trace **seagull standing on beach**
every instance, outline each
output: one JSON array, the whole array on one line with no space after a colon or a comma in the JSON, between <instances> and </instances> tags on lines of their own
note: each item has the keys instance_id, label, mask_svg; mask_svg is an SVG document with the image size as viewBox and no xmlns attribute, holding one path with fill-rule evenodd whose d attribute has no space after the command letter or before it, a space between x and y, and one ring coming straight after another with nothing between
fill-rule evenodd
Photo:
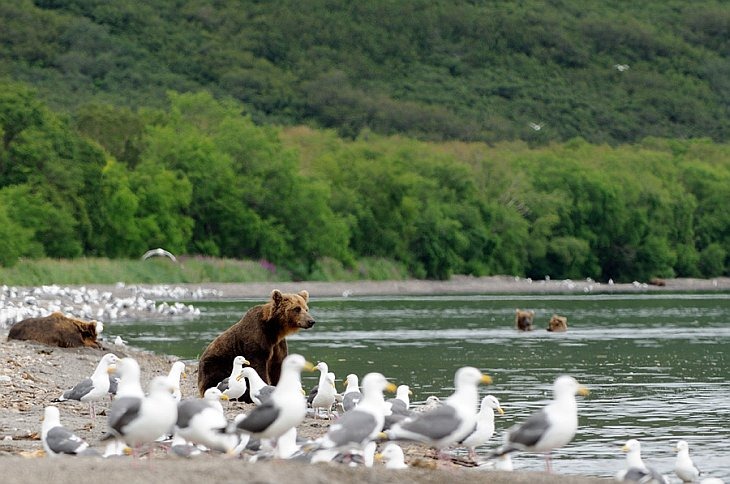
<instances>
[{"instance_id":1,"label":"seagull standing on beach","mask_svg":"<svg viewBox=\"0 0 730 484\"><path fill-rule=\"evenodd\" d=\"M306 414L307 409L306 400L301 392L301 371L305 369L309 371L313 370L313 365L298 354L290 354L283 360L280 379L270 397L260 405L254 408L249 414L237 417L230 429L246 433L258 438L274 440L302 422Z\"/></svg>"},{"instance_id":2,"label":"seagull standing on beach","mask_svg":"<svg viewBox=\"0 0 730 484\"><path fill-rule=\"evenodd\" d=\"M221 399L228 400L227 396L214 387L207 389L203 399L192 398L183 400L177 404L176 435L196 444L200 444L220 452L231 452L240 441L236 435L226 433L228 422L219 401Z\"/></svg>"},{"instance_id":3,"label":"seagull standing on beach","mask_svg":"<svg viewBox=\"0 0 730 484\"><path fill-rule=\"evenodd\" d=\"M95 419L95 415L94 402L105 398L109 390L109 373L110 369L118 360L117 356L112 353L108 353L103 356L90 377L83 380L70 389L65 391L61 396L51 401L60 402L70 400L75 400L89 403L89 408L92 419Z\"/></svg>"},{"instance_id":4,"label":"seagull standing on beach","mask_svg":"<svg viewBox=\"0 0 730 484\"><path fill-rule=\"evenodd\" d=\"M49 456L55 457L61 455L83 455L87 451L91 451L88 443L61 425L59 413L59 409L54 406L47 406L44 411L44 415L41 432L41 440L44 449Z\"/></svg>"},{"instance_id":5,"label":"seagull standing on beach","mask_svg":"<svg viewBox=\"0 0 730 484\"><path fill-rule=\"evenodd\" d=\"M424 443L438 450L440 457L445 457L440 450L458 442L471 432L476 422L478 391L476 386L480 383L490 384L492 379L474 367L462 367L455 373L455 392L440 406L428 412L418 414L395 425L384 433L389 440L411 440Z\"/></svg>"},{"instance_id":6,"label":"seagull standing on beach","mask_svg":"<svg viewBox=\"0 0 730 484\"><path fill-rule=\"evenodd\" d=\"M354 374L348 374L346 378L346 388L343 394L343 399L342 403L344 411L353 410L362 397L361 391L360 393L358 376Z\"/></svg>"},{"instance_id":7,"label":"seagull standing on beach","mask_svg":"<svg viewBox=\"0 0 730 484\"><path fill-rule=\"evenodd\" d=\"M615 474L615 481L623 483L650 484L668 484L667 479L656 470L645 465L641 456L641 446L639 441L635 439L629 439L622 448L622 451L626 452L626 467Z\"/></svg>"},{"instance_id":8,"label":"seagull standing on beach","mask_svg":"<svg viewBox=\"0 0 730 484\"><path fill-rule=\"evenodd\" d=\"M546 471L550 472L552 468L550 452L567 444L572 440L577 430L578 424L576 394L587 395L589 390L582 386L571 376L564 375L557 378L553 385L554 400L545 407L533 414L522 423L514 426L507 430L506 443L489 456L494 457L514 451L545 452Z\"/></svg>"},{"instance_id":9,"label":"seagull standing on beach","mask_svg":"<svg viewBox=\"0 0 730 484\"><path fill-rule=\"evenodd\" d=\"M356 408L345 413L329 427L328 431L319 443L321 449L333 449L354 448L361 449L369 442L376 438L383 428L385 407L383 392L387 390L392 392L396 389L395 385L387 381L381 373L368 373L363 379L363 396Z\"/></svg>"},{"instance_id":10,"label":"seagull standing on beach","mask_svg":"<svg viewBox=\"0 0 730 484\"><path fill-rule=\"evenodd\" d=\"M113 402L108 415L108 423L109 431L102 439L116 438L123 441L132 448L135 455L141 445L153 442L162 435L168 434L177 421L177 404L172 395L173 388L166 376L156 376L151 381L149 387L149 396L141 398L130 396L119 397Z\"/></svg>"},{"instance_id":11,"label":"seagull standing on beach","mask_svg":"<svg viewBox=\"0 0 730 484\"><path fill-rule=\"evenodd\" d=\"M335 401L336 390L335 383L335 374L327 371L328 369L326 363L320 362L316 368L319 368L321 372L316 394L311 398L311 405L314 410L314 415L316 420L320 409L325 409L328 419L331 418L332 410L332 406Z\"/></svg>"},{"instance_id":12,"label":"seagull standing on beach","mask_svg":"<svg viewBox=\"0 0 730 484\"><path fill-rule=\"evenodd\" d=\"M473 461L476 457L476 447L485 443L491 438L495 429L494 417L495 419L495 410L501 415L505 414L497 398L492 395L487 395L482 399L479 413L477 415L475 427L472 432L459 442L459 444L468 448L469 456Z\"/></svg>"},{"instance_id":13,"label":"seagull standing on beach","mask_svg":"<svg viewBox=\"0 0 730 484\"><path fill-rule=\"evenodd\" d=\"M217 386L218 389L231 400L239 398L244 394L247 388L246 380L241 377L244 365L248 365L251 363L243 356L239 355L234 358L232 369L230 376L221 381Z\"/></svg>"},{"instance_id":14,"label":"seagull standing on beach","mask_svg":"<svg viewBox=\"0 0 730 484\"><path fill-rule=\"evenodd\" d=\"M269 385L261 378L253 367L248 366L243 368L241 374L237 379L246 379L250 388L250 397L254 404L260 405L268 399L276 388L275 386Z\"/></svg>"},{"instance_id":15,"label":"seagull standing on beach","mask_svg":"<svg viewBox=\"0 0 730 484\"><path fill-rule=\"evenodd\" d=\"M133 358L126 357L119 361L114 372L119 375L119 379L115 396L116 399L127 397L143 398L145 395L140 382L140 368L138 362Z\"/></svg>"},{"instance_id":16,"label":"seagull standing on beach","mask_svg":"<svg viewBox=\"0 0 730 484\"><path fill-rule=\"evenodd\" d=\"M694 482L699 479L701 472L692 460L689 454L689 447L687 441L681 440L676 443L677 458L675 462L674 471L677 476L684 482Z\"/></svg>"},{"instance_id":17,"label":"seagull standing on beach","mask_svg":"<svg viewBox=\"0 0 730 484\"><path fill-rule=\"evenodd\" d=\"M376 459L384 460L386 469L397 470L410 468L404 461L404 454L402 448L398 445L394 443L387 443L380 454L376 455Z\"/></svg>"},{"instance_id":18,"label":"seagull standing on beach","mask_svg":"<svg viewBox=\"0 0 730 484\"><path fill-rule=\"evenodd\" d=\"M167 377L170 384L174 389L172 394L176 402L180 402L182 396L180 386L180 379L186 377L185 368L185 364L181 361L175 361L172 366Z\"/></svg>"},{"instance_id":19,"label":"seagull standing on beach","mask_svg":"<svg viewBox=\"0 0 730 484\"><path fill-rule=\"evenodd\" d=\"M408 385L399 385L396 390L396 396L387 400L386 403L390 405L390 409L393 414L397 414L408 415L410 406L410 396L412 393Z\"/></svg>"}]
</instances>

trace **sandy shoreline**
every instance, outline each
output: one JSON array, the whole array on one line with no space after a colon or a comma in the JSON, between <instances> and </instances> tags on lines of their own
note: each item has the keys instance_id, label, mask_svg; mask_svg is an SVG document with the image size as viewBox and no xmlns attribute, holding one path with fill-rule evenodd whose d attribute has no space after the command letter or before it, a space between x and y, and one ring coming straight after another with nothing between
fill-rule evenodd
<instances>
[{"instance_id":1,"label":"sandy shoreline","mask_svg":"<svg viewBox=\"0 0 730 484\"><path fill-rule=\"evenodd\" d=\"M241 459L224 460L216 455L186 460L162 454L151 462L132 464L127 458L108 460L98 458L32 459L42 447L38 438L44 406L84 376L91 374L102 354L110 350L121 356L133 356L141 363L144 385L154 376L167 373L174 358L110 345L106 350L54 348L28 342L6 341L7 330L0 331L0 467L11 470L3 476L3 481L10 484L34 481L77 484L79 474L105 472L104 479L110 483L142 479L168 483L202 481L212 477L221 482L281 482L286 479L296 482L327 484L337 482L442 482L455 479L465 482L524 483L594 483L608 480L585 476L552 475L530 472L503 473L449 465L438 469L412 468L405 471L388 471L379 466L369 469L322 464L310 465L285 461L250 464ZM458 277L448 281L389 281L265 283L245 284L174 284L192 291L199 287L211 291L205 299L230 299L249 298L265 300L274 287L286 292L307 289L314 300L318 297L458 294L543 293L632 293L641 292L730 291L730 277L708 280L686 279L667 280L664 286L633 284L600 284L590 281L532 281L507 277L472 278ZM61 403L61 422L97 447L99 438L107 428L103 415L92 425L86 405L78 402ZM300 435L315 437L325 432L327 425L309 418L300 427ZM188 366L188 378L182 381L183 396L195 396L196 366ZM114 292L120 298L150 286L118 286L88 286ZM425 449L418 445L407 448L407 462L423 461ZM229 404L227 411L229 418L246 409L245 404Z\"/></svg>"}]
</instances>

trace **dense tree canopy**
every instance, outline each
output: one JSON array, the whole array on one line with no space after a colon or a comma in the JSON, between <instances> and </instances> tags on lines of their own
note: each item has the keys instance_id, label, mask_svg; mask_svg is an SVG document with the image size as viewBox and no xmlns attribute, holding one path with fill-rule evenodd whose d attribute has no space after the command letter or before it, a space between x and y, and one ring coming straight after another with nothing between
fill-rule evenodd
<instances>
[{"instance_id":1,"label":"dense tree canopy","mask_svg":"<svg viewBox=\"0 0 730 484\"><path fill-rule=\"evenodd\" d=\"M353 139L366 129L382 134L400 134L431 140L525 140L538 144L581 137L592 143L633 143L650 136L670 138L706 137L725 142L730 135L730 11L723 0L647 0L639 2L586 2L582 0L502 2L423 0L358 2L323 0L281 0L277 2L196 0L19 0L0 4L0 74L33 84L52 105L74 108L94 100L133 107L166 105L166 91L206 90L243 101L256 121L329 127ZM119 144L114 150L134 150L136 139L123 129L112 137Z\"/></svg>"},{"instance_id":2,"label":"dense tree canopy","mask_svg":"<svg viewBox=\"0 0 730 484\"><path fill-rule=\"evenodd\" d=\"M267 260L305 278L325 258L349 267L359 258L376 257L399 261L416 277L447 278L452 274L510 274L543 277L643 280L658 276L713 276L728 273L730 248L730 146L705 140L673 141L650 138L639 144L618 146L592 145L581 139L538 148L512 142L490 147L483 143L433 143L366 133L354 140L341 139L333 132L302 127L285 130L255 124L236 100L216 100L210 93L170 93L168 107L158 110L117 108L110 105L85 105L72 120L53 113L25 86L6 82L0 91L0 219L3 249L2 264L11 265L20 257L74 257L82 255L137 257L150 247L163 246L174 252ZM119 130L118 118L128 120L128 129Z\"/></svg>"},{"instance_id":3,"label":"dense tree canopy","mask_svg":"<svg viewBox=\"0 0 730 484\"><path fill-rule=\"evenodd\" d=\"M312 0L275 2L195 0L19 0L0 4L0 264L12 265L21 257L137 257L150 247L162 246L174 252L262 260L305 278L326 263L352 269L363 258L390 258L417 277L446 278L455 273L628 280L675 276L716 276L730 273L730 12L720 0L619 2L486 2L425 0L353 2Z\"/></svg>"}]
</instances>

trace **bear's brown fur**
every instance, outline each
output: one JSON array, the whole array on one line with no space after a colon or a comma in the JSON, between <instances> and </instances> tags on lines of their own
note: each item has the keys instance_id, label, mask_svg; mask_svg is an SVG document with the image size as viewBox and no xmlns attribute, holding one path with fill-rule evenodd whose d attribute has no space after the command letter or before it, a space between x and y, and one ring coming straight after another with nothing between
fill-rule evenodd
<instances>
[{"instance_id":1,"label":"bear's brown fur","mask_svg":"<svg viewBox=\"0 0 730 484\"><path fill-rule=\"evenodd\" d=\"M68 348L75 347L88 347L101 348L101 344L97 341L96 322L89 322L68 317L60 312L55 312L47 316L38 318L30 318L20 321L12 326L9 331L8 339L25 340L33 340L48 345Z\"/></svg>"},{"instance_id":2,"label":"bear's brown fur","mask_svg":"<svg viewBox=\"0 0 730 484\"><path fill-rule=\"evenodd\" d=\"M518 309L516 309L515 324L516 329L523 331L532 331L533 327L534 311L530 310L526 311Z\"/></svg>"},{"instance_id":3,"label":"bear's brown fur","mask_svg":"<svg viewBox=\"0 0 730 484\"><path fill-rule=\"evenodd\" d=\"M553 314L548 324L547 331L556 332L565 332L568 330L567 321L567 317L557 315Z\"/></svg>"},{"instance_id":4,"label":"bear's brown fur","mask_svg":"<svg viewBox=\"0 0 730 484\"><path fill-rule=\"evenodd\" d=\"M231 373L234 358L238 355L244 356L265 382L274 385L278 383L282 361L287 355L288 349L285 337L301 329L311 328L316 322L309 313L308 304L309 293L304 290L294 294L282 294L278 289L271 292L271 299L265 304L256 306L248 310L239 321L222 333L207 346L199 360L198 375L198 387L201 395L209 388L216 385ZM251 402L247 390L243 397L244 401Z\"/></svg>"}]
</instances>

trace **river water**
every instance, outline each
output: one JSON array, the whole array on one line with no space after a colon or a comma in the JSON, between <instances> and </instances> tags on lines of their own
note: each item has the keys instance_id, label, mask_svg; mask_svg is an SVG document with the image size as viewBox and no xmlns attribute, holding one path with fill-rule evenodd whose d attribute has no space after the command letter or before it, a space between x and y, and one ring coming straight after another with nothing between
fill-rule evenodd
<instances>
[{"instance_id":1,"label":"river water","mask_svg":"<svg viewBox=\"0 0 730 484\"><path fill-rule=\"evenodd\" d=\"M318 324L289 338L290 352L301 353L312 362L326 361L337 376L338 390L344 390L343 379L349 373L381 372L398 384L410 384L414 402L424 401L430 394L446 397L452 392L454 371L464 365L476 366L494 378L494 384L480 388L480 395L494 394L507 413L496 418L497 433L479 452L498 445L503 430L527 417L551 397L551 382L560 374L571 374L592 391L588 397L579 397L579 431L571 444L553 454L555 473L611 476L625 465L621 447L628 438L640 439L644 461L665 473L671 473L675 457L673 446L678 439L688 440L694 461L707 475L730 479L730 294L675 294L379 297L319 298L310 300L310 310ZM134 346L195 360L208 342L261 300L236 301L194 302L203 312L197 319L139 321L109 325L108 333L121 335ZM535 310L536 331L521 334L513 328L515 308ZM542 455L518 454L512 457L516 469L543 470ZM568 316L568 333L551 333L544 330L552 313ZM316 384L317 374L303 375L306 389Z\"/></svg>"}]
</instances>

